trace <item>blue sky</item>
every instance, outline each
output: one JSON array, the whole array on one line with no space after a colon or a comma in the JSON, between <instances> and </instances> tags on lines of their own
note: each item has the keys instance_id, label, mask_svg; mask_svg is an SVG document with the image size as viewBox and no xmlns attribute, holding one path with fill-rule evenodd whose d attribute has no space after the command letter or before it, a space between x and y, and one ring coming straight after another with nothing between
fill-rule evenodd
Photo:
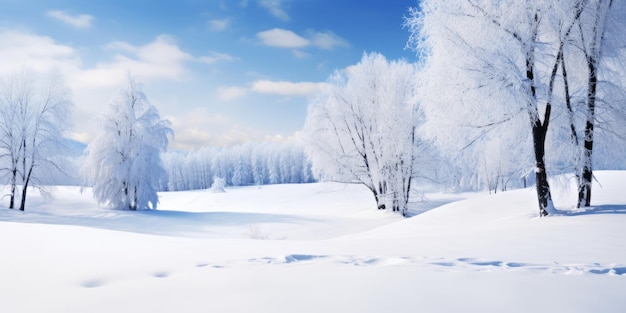
<instances>
[{"instance_id":1,"label":"blue sky","mask_svg":"<svg viewBox=\"0 0 626 313\"><path fill-rule=\"evenodd\" d=\"M390 59L405 58L413 61L416 54L404 48L409 32L401 27L409 6L417 6L416 0L365 1L297 0L237 0L233 1L191 0L169 1L130 0L89 1L75 0L53 1L0 0L0 74L25 65L40 70L55 68L61 70L73 91L75 106L75 127L70 136L86 143L93 137L95 123L116 90L122 86L129 71L141 81L150 101L157 106L163 117L171 120L175 131L174 148L187 149L213 145L230 145L246 141L283 140L297 134L305 119L308 99L333 71L357 63L364 52L380 52Z\"/></svg>"}]
</instances>

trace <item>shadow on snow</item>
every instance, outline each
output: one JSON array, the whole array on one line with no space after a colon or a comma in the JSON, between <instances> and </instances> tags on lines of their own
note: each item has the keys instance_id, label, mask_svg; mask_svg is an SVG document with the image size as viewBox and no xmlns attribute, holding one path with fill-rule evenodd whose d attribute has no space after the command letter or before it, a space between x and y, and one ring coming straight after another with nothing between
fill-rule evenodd
<instances>
[{"instance_id":1,"label":"shadow on snow","mask_svg":"<svg viewBox=\"0 0 626 313\"><path fill-rule=\"evenodd\" d=\"M54 225L76 225L93 228L144 234L189 237L203 237L220 232L219 227L229 227L246 226L271 223L296 224L314 221L313 219L292 215L237 212L190 212L161 210L145 211L100 210L77 213L63 212L66 214L59 214L59 212L25 211L8 210L3 208L0 212L0 221L26 223L34 223Z\"/></svg>"},{"instance_id":2,"label":"shadow on snow","mask_svg":"<svg viewBox=\"0 0 626 313\"><path fill-rule=\"evenodd\" d=\"M583 208L578 209L566 210L559 210L559 214L566 216L579 216L584 215L607 214L626 214L626 205L605 204L607 205L600 205Z\"/></svg>"}]
</instances>

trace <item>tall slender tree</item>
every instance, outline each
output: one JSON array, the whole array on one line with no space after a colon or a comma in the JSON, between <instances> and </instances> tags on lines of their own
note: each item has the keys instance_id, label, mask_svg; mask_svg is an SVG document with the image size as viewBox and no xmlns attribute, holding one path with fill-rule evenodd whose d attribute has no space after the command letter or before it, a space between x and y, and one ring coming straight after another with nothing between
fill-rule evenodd
<instances>
[{"instance_id":1,"label":"tall slender tree","mask_svg":"<svg viewBox=\"0 0 626 313\"><path fill-rule=\"evenodd\" d=\"M588 17L582 21L579 20L580 36L579 41L584 54L587 71L587 83L585 125L583 135L582 158L582 166L579 178L578 207L586 207L591 205L591 197L593 173L593 164L592 160L594 141L594 131L596 123L596 117L598 94L598 73L603 51L606 29L613 0L589 0L585 12Z\"/></svg>"}]
</instances>

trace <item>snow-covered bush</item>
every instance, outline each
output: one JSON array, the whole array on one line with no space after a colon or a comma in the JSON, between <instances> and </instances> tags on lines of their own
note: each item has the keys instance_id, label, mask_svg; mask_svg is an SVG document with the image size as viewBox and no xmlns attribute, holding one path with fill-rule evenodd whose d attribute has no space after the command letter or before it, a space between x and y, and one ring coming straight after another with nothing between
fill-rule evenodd
<instances>
[{"instance_id":1,"label":"snow-covered bush","mask_svg":"<svg viewBox=\"0 0 626 313\"><path fill-rule=\"evenodd\" d=\"M211 186L210 191L214 193L221 193L225 192L225 189L226 183L224 179L219 177L215 177L212 185Z\"/></svg>"}]
</instances>

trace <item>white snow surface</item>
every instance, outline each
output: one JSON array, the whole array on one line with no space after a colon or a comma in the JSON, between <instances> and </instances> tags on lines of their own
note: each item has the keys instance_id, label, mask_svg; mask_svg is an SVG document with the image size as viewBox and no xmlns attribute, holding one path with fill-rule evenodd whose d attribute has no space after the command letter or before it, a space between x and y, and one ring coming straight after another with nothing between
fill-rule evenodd
<instances>
[{"instance_id":1,"label":"white snow surface","mask_svg":"<svg viewBox=\"0 0 626 313\"><path fill-rule=\"evenodd\" d=\"M594 207L581 211L574 210L575 194L571 188L554 188L555 203L561 215L538 218L535 189L502 192L495 195L427 193L424 202L413 204L414 210L421 213L407 219L376 209L373 198L363 186L326 183L227 188L225 193L198 191L160 193L160 210L139 212L115 211L98 208L89 189L81 194L76 187L58 187L55 199L49 203L36 195L28 199L26 212L0 208L0 312L625 312L626 306L626 172L598 172L593 197Z\"/></svg>"}]
</instances>

